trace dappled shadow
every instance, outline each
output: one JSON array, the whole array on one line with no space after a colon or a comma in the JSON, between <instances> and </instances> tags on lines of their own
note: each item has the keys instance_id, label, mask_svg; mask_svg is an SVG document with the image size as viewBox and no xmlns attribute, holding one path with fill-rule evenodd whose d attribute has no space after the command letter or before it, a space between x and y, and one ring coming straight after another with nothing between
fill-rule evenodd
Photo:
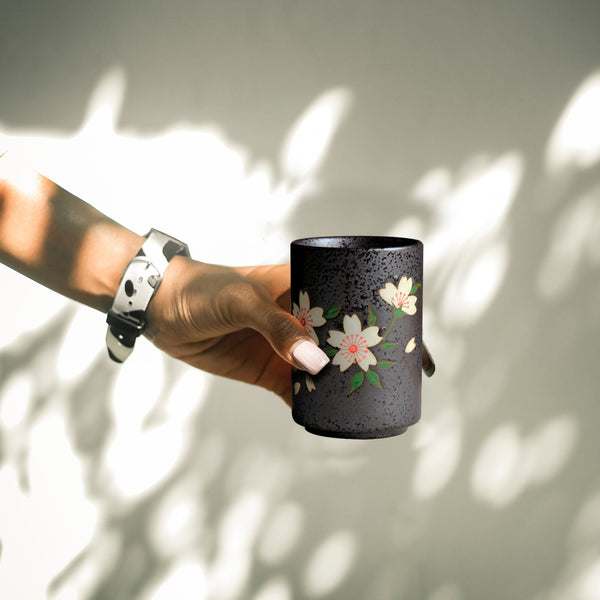
<instances>
[{"instance_id":1,"label":"dappled shadow","mask_svg":"<svg viewBox=\"0 0 600 600\"><path fill-rule=\"evenodd\" d=\"M49 309L47 321L30 328L19 311L6 318L23 318L23 335L7 336L0 348L0 541L0 590L27 597L86 598L97 600L185 598L275 600L302 598L416 600L594 598L599 575L599 480L594 475L597 459L597 372L600 284L597 274L600 219L597 166L600 137L585 137L578 153L577 138L551 132L547 166L517 149L465 158L459 169L435 165L402 194L321 184L318 177L353 98L350 89L333 88L316 97L292 126L282 145L281 165L260 161L213 129L179 126L146 138L115 130L116 117L97 110L75 138L47 157L47 173L67 182L74 155L81 166L106 151L104 167L114 178L99 178L83 166L71 186L118 220L131 223L146 205L145 218L183 239L196 239L196 255L218 262L263 262L286 257L289 240L305 235L361 233L415 235L425 243L425 336L439 367L435 377L424 382L423 421L402 437L368 442L320 439L294 425L286 408L262 390L205 375L169 359L142 340L128 363L120 368L109 362L101 346L104 326L99 314L67 304ZM122 73L112 73L100 87L109 95L118 106ZM154 202L175 179L179 186L169 208ZM16 132L11 140L23 149L37 145L36 138ZM9 271L1 271L3 291L24 283ZM151 158L165 147L173 159L172 168ZM149 184L139 184L138 175L151 166L158 176ZM214 231L215 220L232 224L228 231ZM594 75L577 93L596 89ZM213 196L210 219L201 200ZM558 132L576 117L561 116ZM592 102L585 97L566 111ZM189 176L200 156L205 164ZM549 204L544 196L550 188L555 196Z\"/></svg>"}]
</instances>

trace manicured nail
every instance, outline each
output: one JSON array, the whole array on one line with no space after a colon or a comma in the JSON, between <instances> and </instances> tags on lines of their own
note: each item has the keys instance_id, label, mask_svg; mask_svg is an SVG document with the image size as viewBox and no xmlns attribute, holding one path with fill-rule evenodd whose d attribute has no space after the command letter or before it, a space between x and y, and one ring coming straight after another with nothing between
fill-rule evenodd
<instances>
[{"instance_id":1,"label":"manicured nail","mask_svg":"<svg viewBox=\"0 0 600 600\"><path fill-rule=\"evenodd\" d=\"M317 345L310 341L304 340L297 345L292 352L292 356L297 363L305 370L314 375L321 371L324 366L329 363L329 359L327 356Z\"/></svg>"}]
</instances>

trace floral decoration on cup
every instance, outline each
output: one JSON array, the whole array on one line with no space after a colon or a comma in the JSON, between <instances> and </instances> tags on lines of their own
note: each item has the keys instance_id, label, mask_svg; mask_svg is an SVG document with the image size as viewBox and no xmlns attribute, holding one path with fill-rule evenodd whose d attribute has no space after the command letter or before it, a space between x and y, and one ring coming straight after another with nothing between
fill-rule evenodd
<instances>
[{"instance_id":1,"label":"floral decoration on cup","mask_svg":"<svg viewBox=\"0 0 600 600\"><path fill-rule=\"evenodd\" d=\"M305 291L300 291L298 304L293 303L292 308L292 314L298 319L314 342L318 345L319 341L315 331L315 327L320 327L326 324L327 320L335 318L341 310L341 306L332 307L324 311L323 307L311 307L309 294ZM305 382L308 392L313 391L316 387L313 379L310 374L305 373ZM299 392L301 384L297 381L294 386L294 395Z\"/></svg>"},{"instance_id":2,"label":"floral decoration on cup","mask_svg":"<svg viewBox=\"0 0 600 600\"><path fill-rule=\"evenodd\" d=\"M332 365L338 366L341 372L346 372L354 363L360 368L350 378L350 393L359 388L366 380L373 386L384 389L380 374L370 367L386 369L394 365L394 361L378 358L371 348L377 347L385 351L391 350L400 342L386 339L398 319L406 315L411 316L417 313L417 300L416 293L422 284L414 283L411 277L402 276L396 285L388 281L379 292L382 299L394 308L392 320L382 333L377 325L377 315L370 305L365 328L358 315L344 315L342 323L343 331L329 329L327 342L328 346L323 349L332 360ZM336 317L341 311L341 306L333 307L325 311L320 307L311 308L309 294L305 291L300 291L298 304L293 304L293 315L300 320L313 340L318 343L318 338L313 328L323 326L327 321ZM404 353L411 353L416 346L415 337L405 342ZM306 373L306 386L309 391L315 390L315 381ZM297 381L294 387L294 394L300 390L300 385Z\"/></svg>"},{"instance_id":3,"label":"floral decoration on cup","mask_svg":"<svg viewBox=\"0 0 600 600\"><path fill-rule=\"evenodd\" d=\"M319 307L315 307L311 308L309 294L306 292L300 291L298 304L293 303L292 314L299 320L315 343L318 344L319 342L318 338L314 330L315 327L319 327L325 324L326 320L323 315L323 308Z\"/></svg>"},{"instance_id":4,"label":"floral decoration on cup","mask_svg":"<svg viewBox=\"0 0 600 600\"><path fill-rule=\"evenodd\" d=\"M416 296L414 295L421 285L416 283L413 287L412 279L402 275L397 287L388 281L383 289L379 290L380 295L385 302L393 306L396 311L402 311L403 314L412 315L416 314Z\"/></svg>"},{"instance_id":5,"label":"floral decoration on cup","mask_svg":"<svg viewBox=\"0 0 600 600\"><path fill-rule=\"evenodd\" d=\"M356 363L363 371L367 372L370 366L378 364L375 355L367 348L378 345L383 339L379 336L379 328L375 326L369 326L363 330L362 325L358 316L355 314L351 316L345 315L343 319L343 332L332 330L329 331L329 337L327 341L332 347L339 349L333 357L332 364L339 366L341 372L346 371L352 364Z\"/></svg>"},{"instance_id":6,"label":"floral decoration on cup","mask_svg":"<svg viewBox=\"0 0 600 600\"><path fill-rule=\"evenodd\" d=\"M325 352L333 359L331 363L339 366L342 373L355 363L362 369L352 375L350 382L350 393L359 388L366 379L371 385L383 389L381 375L370 367L382 369L390 368L395 362L378 358L370 348L377 346L383 350L392 350L398 342L394 342L387 339L395 322L404 315L412 316L417 313L416 300L416 294L421 284L413 284L413 279L402 275L397 285L389 282L378 292L383 300L394 308L393 319L381 335L377 325L377 315L371 306L369 308L367 328L363 328L358 315L345 315L343 320L344 332L330 331L328 342L332 347L325 348ZM412 352L416 345L413 337L404 348L406 353Z\"/></svg>"}]
</instances>

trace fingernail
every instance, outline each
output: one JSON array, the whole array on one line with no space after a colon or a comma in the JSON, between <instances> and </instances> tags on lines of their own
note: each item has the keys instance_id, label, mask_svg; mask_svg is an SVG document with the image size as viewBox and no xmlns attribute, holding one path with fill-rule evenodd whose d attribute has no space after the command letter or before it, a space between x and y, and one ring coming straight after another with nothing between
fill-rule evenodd
<instances>
[{"instance_id":1,"label":"fingernail","mask_svg":"<svg viewBox=\"0 0 600 600\"><path fill-rule=\"evenodd\" d=\"M329 363L329 359L327 356L317 345L310 341L304 340L297 345L292 352L292 356L297 363L305 370L314 375L321 371L324 366Z\"/></svg>"}]
</instances>

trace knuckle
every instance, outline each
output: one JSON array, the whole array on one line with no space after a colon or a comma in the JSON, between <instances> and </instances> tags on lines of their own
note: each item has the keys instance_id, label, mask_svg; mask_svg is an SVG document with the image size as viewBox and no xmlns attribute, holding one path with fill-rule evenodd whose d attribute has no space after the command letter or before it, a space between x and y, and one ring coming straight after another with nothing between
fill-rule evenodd
<instances>
[{"instance_id":1,"label":"knuckle","mask_svg":"<svg viewBox=\"0 0 600 600\"><path fill-rule=\"evenodd\" d=\"M292 348L298 341L304 338L308 338L305 330L295 318L287 315L285 312L281 311L276 318L273 319L270 325L270 337L274 345L283 356L289 356Z\"/></svg>"},{"instance_id":2,"label":"knuckle","mask_svg":"<svg viewBox=\"0 0 600 600\"><path fill-rule=\"evenodd\" d=\"M278 309L274 307L267 316L268 321L271 326L273 336L279 339L284 339L292 337L298 337L298 332L294 322Z\"/></svg>"}]
</instances>

